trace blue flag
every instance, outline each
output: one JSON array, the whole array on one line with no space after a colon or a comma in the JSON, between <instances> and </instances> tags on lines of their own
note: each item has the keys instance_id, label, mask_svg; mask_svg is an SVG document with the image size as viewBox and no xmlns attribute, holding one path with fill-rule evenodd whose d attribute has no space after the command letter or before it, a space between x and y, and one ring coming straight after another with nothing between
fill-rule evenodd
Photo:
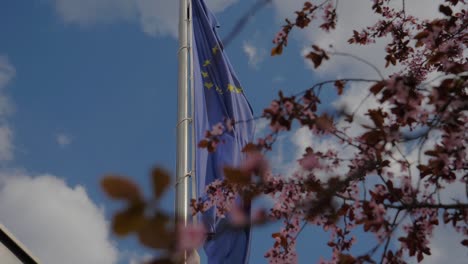
<instances>
[{"instance_id":1,"label":"blue flag","mask_svg":"<svg viewBox=\"0 0 468 264\"><path fill-rule=\"evenodd\" d=\"M223 49L222 44L216 31L217 23L216 18L208 9L203 0L192 0L193 38L194 81L195 137L197 142L204 138L205 132L212 129L213 125L223 121L228 118L238 121L247 121L235 124L233 131L222 134L222 141L214 153L208 153L206 149L197 149L196 156L196 175L198 184L197 189L202 199L207 185L217 179L223 179L223 166L238 166L243 158L242 148L249 142L253 140L254 126L252 110L244 94L243 89ZM250 235L250 228L238 229L232 228L229 224L228 219L216 217L215 210L211 209L202 216L203 222L211 234L207 240L204 247L209 264L243 264L248 262ZM244 208L249 213L250 205L243 204Z\"/></svg>"}]
</instances>

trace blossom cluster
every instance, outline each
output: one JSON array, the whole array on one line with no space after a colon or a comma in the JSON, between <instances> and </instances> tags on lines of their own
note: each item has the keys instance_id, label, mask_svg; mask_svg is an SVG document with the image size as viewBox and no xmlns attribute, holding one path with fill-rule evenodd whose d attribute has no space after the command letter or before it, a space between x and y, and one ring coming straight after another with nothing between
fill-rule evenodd
<instances>
[{"instance_id":1,"label":"blossom cluster","mask_svg":"<svg viewBox=\"0 0 468 264\"><path fill-rule=\"evenodd\" d=\"M413 257L419 262L431 254L430 242L435 228L444 222L466 237L459 246L468 246L468 204L466 200L440 199L458 184L468 185L468 154L468 64L466 59L468 16L463 0L448 0L438 8L442 17L431 21L419 19L390 4L391 0L373 0L371 9L381 17L374 25L352 32L348 42L352 45L371 45L381 38L388 40L385 50L386 67L399 64L401 70L379 80L354 79L350 78L321 82L295 96L286 96L282 93L265 108L262 115L270 124L270 134L246 146L245 153L256 153L239 169L225 170L226 180L209 186L217 191L208 192L208 206L202 206L200 202L194 202L195 213L204 211L211 206L216 208L221 217L228 211L234 193L250 200L263 196L270 197L274 204L265 209L261 222L258 218L245 222L245 215L239 223L255 225L270 221L279 221L284 224L273 236L272 247L264 254L269 263L296 263L298 258L295 248L303 226L312 225L331 233L327 244L331 249L331 259L321 258L318 263L408 263ZM266 164L266 153L273 150L277 135L300 127L305 128L318 140L336 140L343 148L352 149L351 154L342 151L306 148L302 157L297 162L297 170L289 175L275 174ZM379 104L367 110L365 123L353 113L344 112L339 115L328 113L322 107L320 91L325 86L335 86L339 96L354 82L370 83L366 92ZM330 32L340 20L332 0L316 5L307 1L302 9L296 12L296 19L287 21L275 37L272 55L280 55L287 44L288 38L293 29L310 27L321 13L325 22L318 27ZM359 239L356 234L360 229L375 235L376 246L363 255L354 255L352 249ZM313 44L312 51L306 55L318 69L332 54ZM350 134L343 123L360 128L357 134ZM435 73L441 76L439 80L432 80L427 77ZM217 151L214 146L208 151Z\"/></svg>"}]
</instances>

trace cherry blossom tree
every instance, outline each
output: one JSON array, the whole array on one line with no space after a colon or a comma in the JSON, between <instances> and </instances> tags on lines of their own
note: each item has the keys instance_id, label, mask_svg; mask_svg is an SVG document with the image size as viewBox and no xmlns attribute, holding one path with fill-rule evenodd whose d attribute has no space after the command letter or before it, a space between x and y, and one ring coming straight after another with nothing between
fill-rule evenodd
<instances>
[{"instance_id":1,"label":"cherry blossom tree","mask_svg":"<svg viewBox=\"0 0 468 264\"><path fill-rule=\"evenodd\" d=\"M453 229L464 237L459 243L460 248L468 247L468 149L468 67L466 53L468 41L468 14L464 0L445 0L439 7L439 19L423 20L406 13L404 0L374 0L368 2L379 19L375 24L349 32L348 45L369 46L382 39L387 43L381 55L385 60L385 67L398 66L396 71L384 75L373 62L312 43L310 51L304 56L318 69L334 56L346 56L371 66L376 71L378 79L338 78L319 82L293 96L282 93L265 108L261 117L269 121L269 133L244 146L246 160L240 168L224 167L225 179L214 182L207 187L205 195L191 202L194 216L214 207L220 218L231 212L232 226L259 225L274 221L282 223L281 229L272 234L271 249L264 253L268 263L296 263L298 257L296 251L297 239L306 225L322 229L330 234L329 241L324 241L330 248L332 258L314 260L320 263L405 263L420 262L430 254L434 229L438 226ZM137 233L143 245L164 251L163 257L151 263L177 263L180 259L180 251L198 248L206 235L203 227L195 225L183 228L174 228L171 217L158 208L158 201L169 182L169 175L158 168L152 172L154 184L154 198L144 199L136 185L122 177L108 176L102 182L104 189L112 198L128 200L128 207L114 216L113 230L120 235ZM314 27L327 32L334 31L339 20L336 0L325 0L319 4L308 0L295 14L295 19L288 19L273 40L272 56L278 56L287 51L288 40L294 31ZM274 151L278 136L295 129L304 129L318 140L331 143L328 149L321 149L307 146L297 164L297 169L286 175L281 175L271 169L268 163L269 152ZM334 88L339 97L354 83L360 84L365 98L360 102L349 102L355 108L332 112L321 101L321 90ZM223 134L236 127L240 120L229 120L206 132L206 137L198 146L212 152L223 142ZM235 203L237 194L248 202L265 196L272 198L273 205L253 212L249 219ZM356 234L363 231L375 235L376 242L366 253L357 255L352 250L358 238ZM368 100L373 100L375 106L365 109L364 117L358 114ZM462 187L461 199L453 194Z\"/></svg>"}]
</instances>

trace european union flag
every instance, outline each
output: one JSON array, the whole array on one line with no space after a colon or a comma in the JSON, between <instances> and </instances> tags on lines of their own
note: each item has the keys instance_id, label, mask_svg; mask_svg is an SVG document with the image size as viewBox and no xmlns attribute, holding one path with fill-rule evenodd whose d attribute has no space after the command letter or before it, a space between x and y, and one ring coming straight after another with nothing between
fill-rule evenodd
<instances>
[{"instance_id":1,"label":"european union flag","mask_svg":"<svg viewBox=\"0 0 468 264\"><path fill-rule=\"evenodd\" d=\"M209 153L204 149L198 149L196 155L196 173L198 185L198 192L201 196L205 191L206 186L215 180L224 178L222 170L225 165L238 166L243 158L242 149L247 143L253 140L254 127L252 110L244 94L243 89L223 49L222 44L216 31L217 23L216 18L208 9L203 0L192 0L193 38L194 82L195 136L198 143L203 138L206 131L211 130L212 126L228 118L238 121L248 121L235 124L233 131L223 134L222 138L223 142L214 153ZM248 262L248 256L250 237L250 229L246 228L242 230L231 228L226 218L217 218L213 209L202 215L202 220L209 232L213 234L207 241L204 248L207 255L209 264L242 264ZM250 205L244 205L246 210L250 211Z\"/></svg>"}]
</instances>

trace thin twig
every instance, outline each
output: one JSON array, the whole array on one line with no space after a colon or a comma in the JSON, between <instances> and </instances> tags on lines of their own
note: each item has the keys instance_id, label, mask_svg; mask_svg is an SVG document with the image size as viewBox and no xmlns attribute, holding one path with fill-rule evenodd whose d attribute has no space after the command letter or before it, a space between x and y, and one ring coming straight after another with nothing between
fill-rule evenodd
<instances>
[{"instance_id":1,"label":"thin twig","mask_svg":"<svg viewBox=\"0 0 468 264\"><path fill-rule=\"evenodd\" d=\"M387 239L382 256L380 264L384 264L383 263L389 244L392 237L393 232L396 228L395 224L401 211L402 210L398 210L395 216L391 225L392 230L391 231L389 235L388 233Z\"/></svg>"},{"instance_id":2,"label":"thin twig","mask_svg":"<svg viewBox=\"0 0 468 264\"><path fill-rule=\"evenodd\" d=\"M264 7L268 4L272 2L272 0L258 0L237 22L236 24L227 36L223 41L223 44L225 47L229 45L232 41L245 27L251 18L252 17Z\"/></svg>"},{"instance_id":3,"label":"thin twig","mask_svg":"<svg viewBox=\"0 0 468 264\"><path fill-rule=\"evenodd\" d=\"M357 60L364 63L365 64L369 66L374 69L381 79L383 80L385 79L383 75L377 67L368 61L358 56L343 52L329 52L330 54L335 55L349 57Z\"/></svg>"}]
</instances>

